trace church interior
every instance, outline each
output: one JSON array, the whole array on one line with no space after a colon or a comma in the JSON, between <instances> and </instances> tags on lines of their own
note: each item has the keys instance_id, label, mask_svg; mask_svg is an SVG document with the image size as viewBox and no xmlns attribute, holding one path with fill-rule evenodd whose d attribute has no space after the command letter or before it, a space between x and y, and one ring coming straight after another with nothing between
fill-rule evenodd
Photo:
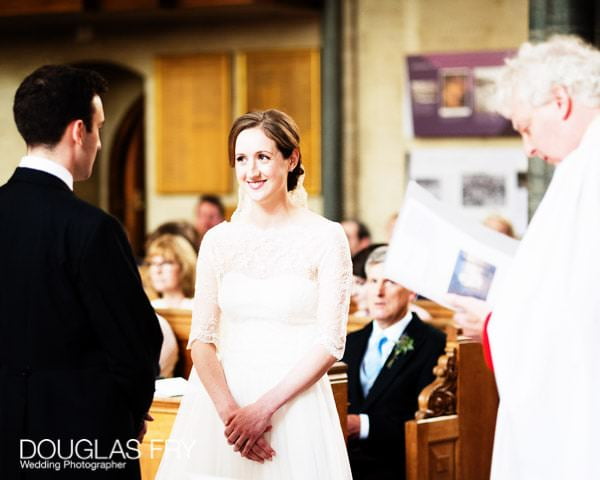
<instances>
[{"instance_id":1,"label":"church interior","mask_svg":"<svg viewBox=\"0 0 600 480\"><path fill-rule=\"evenodd\" d=\"M275 108L289 113L299 125L309 207L330 220L358 219L369 227L372 243L388 242L393 222L401 208L409 180L415 180L440 199L480 222L493 213L509 219L521 237L552 176L552 168L536 158L527 161L518 134L504 124L496 131L484 131L485 125L467 121L488 108L473 95L485 89L485 68L501 65L501 58L529 39L543 39L554 33L574 33L600 46L600 9L591 2L570 0L10 0L0 2L0 147L4 153L0 168L0 184L7 182L25 152L25 146L13 122L12 105L15 90L26 75L43 64L66 64L95 70L107 79L110 88L103 98L106 120L92 177L75 185L76 195L121 220L136 256L141 260L147 254L148 236L165 222L184 221L193 223L199 195L215 196L222 202L227 220L235 209L239 190L227 157L227 136L233 119L247 111ZM483 362L480 344L463 336L452 324L452 312L423 298L416 302L430 322L447 334L446 349L435 368L435 380L421 392L415 418L406 423L407 479L488 479L498 397L493 376ZM167 437L180 401L175 397L155 399L151 413L156 418L142 447L143 480L152 480L161 460L153 440ZM191 315L187 309L157 308L172 330L179 349L175 374L186 377L193 365L186 347ZM346 429L347 379L344 365L338 363L328 372L342 425ZM437 63L434 88L424 78L418 61ZM437 131L429 131L427 122L465 126ZM351 316L349 331L363 327L360 318ZM436 105L419 118L418 103Z\"/></svg>"}]
</instances>

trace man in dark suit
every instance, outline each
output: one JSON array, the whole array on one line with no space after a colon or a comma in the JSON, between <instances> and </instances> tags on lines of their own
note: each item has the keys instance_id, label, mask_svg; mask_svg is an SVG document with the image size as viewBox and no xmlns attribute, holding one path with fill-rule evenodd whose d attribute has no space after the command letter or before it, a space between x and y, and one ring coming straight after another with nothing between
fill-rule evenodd
<instances>
[{"instance_id":1,"label":"man in dark suit","mask_svg":"<svg viewBox=\"0 0 600 480\"><path fill-rule=\"evenodd\" d=\"M383 276L383 266L388 246L382 246L372 252L366 263L368 309L373 321L361 330L348 335L343 361L348 364L349 413L348 417L349 453L354 480L400 480L405 478L404 422L413 418L418 407L417 401L420 391L435 379L432 371L445 347L445 334L426 324L409 311L409 304L415 294Z\"/></svg>"},{"instance_id":2,"label":"man in dark suit","mask_svg":"<svg viewBox=\"0 0 600 480\"><path fill-rule=\"evenodd\" d=\"M27 145L27 153L9 181L0 188L0 376L0 479L85 479L89 478L136 479L140 477L135 438L144 434L146 416L152 400L162 338L156 316L143 291L134 259L122 227L113 217L75 197L72 191L73 182L88 179L100 145L100 132L104 119L100 95L106 91L105 81L97 73L65 66L46 66L35 71L22 82L15 95L14 115L17 126Z\"/></svg>"}]
</instances>

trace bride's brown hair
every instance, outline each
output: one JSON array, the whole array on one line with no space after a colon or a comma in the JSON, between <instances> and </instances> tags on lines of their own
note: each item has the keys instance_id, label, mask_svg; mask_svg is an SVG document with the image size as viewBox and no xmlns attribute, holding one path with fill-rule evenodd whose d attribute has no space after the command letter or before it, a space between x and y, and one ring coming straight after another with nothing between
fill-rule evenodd
<instances>
[{"instance_id":1,"label":"bride's brown hair","mask_svg":"<svg viewBox=\"0 0 600 480\"><path fill-rule=\"evenodd\" d=\"M299 177L304 173L301 163L300 138L297 125L293 119L285 113L274 109L250 112L240 116L234 121L229 134L228 141L228 147L229 163L233 168L235 165L235 143L239 134L244 130L252 128L260 127L264 132L267 137L274 141L278 149L286 160L292 155L294 150L298 150L298 162L294 170L288 173L287 182L287 191L293 191L297 186Z\"/></svg>"}]
</instances>

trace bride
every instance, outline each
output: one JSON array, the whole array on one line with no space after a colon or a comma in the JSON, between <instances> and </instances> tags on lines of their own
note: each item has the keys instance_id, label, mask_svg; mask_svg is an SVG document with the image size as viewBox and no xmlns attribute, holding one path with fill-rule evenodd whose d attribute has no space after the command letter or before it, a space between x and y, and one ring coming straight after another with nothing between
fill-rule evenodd
<instances>
[{"instance_id":1,"label":"bride","mask_svg":"<svg viewBox=\"0 0 600 480\"><path fill-rule=\"evenodd\" d=\"M161 480L206 479L286 479L343 480L352 478L333 396L326 372L343 353L352 274L349 247L341 226L309 211L306 206L298 131L294 121L282 111L268 110L245 114L236 119L229 134L229 157L240 187L239 204L231 222L225 222L211 229L203 239L198 257L196 294L189 344L194 362L187 393L183 399L157 475Z\"/></svg>"}]
</instances>

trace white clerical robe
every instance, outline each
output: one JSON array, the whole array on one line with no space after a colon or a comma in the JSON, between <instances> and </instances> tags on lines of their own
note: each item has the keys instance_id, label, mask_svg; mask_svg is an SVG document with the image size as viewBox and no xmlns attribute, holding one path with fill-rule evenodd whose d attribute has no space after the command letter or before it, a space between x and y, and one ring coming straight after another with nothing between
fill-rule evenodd
<instances>
[{"instance_id":1,"label":"white clerical robe","mask_svg":"<svg viewBox=\"0 0 600 480\"><path fill-rule=\"evenodd\" d=\"M488 329L495 372L500 398L491 474L493 480L577 479L582 480L600 479L600 116L588 128L580 146L558 165L551 183L518 250L511 272L501 290Z\"/></svg>"}]
</instances>

